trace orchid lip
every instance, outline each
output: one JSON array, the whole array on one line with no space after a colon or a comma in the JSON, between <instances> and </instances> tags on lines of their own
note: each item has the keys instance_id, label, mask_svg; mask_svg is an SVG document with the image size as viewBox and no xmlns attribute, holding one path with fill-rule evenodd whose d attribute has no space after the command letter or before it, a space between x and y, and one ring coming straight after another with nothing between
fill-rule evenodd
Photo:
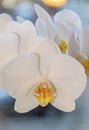
<instances>
[{"instance_id":1,"label":"orchid lip","mask_svg":"<svg viewBox=\"0 0 89 130\"><path fill-rule=\"evenodd\" d=\"M42 107L44 107L48 105L49 103L53 101L53 100L56 96L56 90L52 83L49 81L44 80L40 82L35 86L34 93L34 95L37 100Z\"/></svg>"}]
</instances>

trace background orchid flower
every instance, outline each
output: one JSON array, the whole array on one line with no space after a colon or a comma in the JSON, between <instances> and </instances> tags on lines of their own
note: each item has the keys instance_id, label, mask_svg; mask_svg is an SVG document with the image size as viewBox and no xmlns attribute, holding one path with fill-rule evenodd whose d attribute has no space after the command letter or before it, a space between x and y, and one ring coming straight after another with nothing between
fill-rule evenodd
<instances>
[{"instance_id":1,"label":"background orchid flower","mask_svg":"<svg viewBox=\"0 0 89 130\"><path fill-rule=\"evenodd\" d=\"M34 26L32 22L28 20L24 20L24 19L18 16L17 17L17 21L13 21L9 15L5 14L1 14L0 17L0 23L2 28L0 28L1 30L1 34L2 32L5 33L13 33L17 35L18 35L21 45L20 43L20 53L25 53L25 49L27 51L26 49L28 49L28 44L25 42L29 42L28 41L32 43L32 46L34 46L33 48L36 46L31 42L31 38L35 40L35 38L36 36L39 40L36 40L40 42L40 38L39 37L41 36L37 36L37 34ZM30 37L29 39L29 35L31 35Z\"/></svg>"},{"instance_id":2,"label":"background orchid flower","mask_svg":"<svg viewBox=\"0 0 89 130\"><path fill-rule=\"evenodd\" d=\"M8 62L18 56L19 56L19 41L18 37L14 34L8 33L0 33L0 88L3 88L3 84L1 79L1 75L2 71L6 64L7 66Z\"/></svg>"},{"instance_id":3,"label":"background orchid flower","mask_svg":"<svg viewBox=\"0 0 89 130\"><path fill-rule=\"evenodd\" d=\"M78 35L80 28L81 30L81 21L78 15L74 12L70 10L66 9L55 14L54 18L54 22L52 19L50 15L40 6L36 4L35 5L34 7L36 12L38 16L38 18L35 24L38 34L45 36L49 38L50 38L56 42L63 53L65 53L67 50L67 45L68 43L72 32L74 33L77 38L77 33Z\"/></svg>"},{"instance_id":4,"label":"background orchid flower","mask_svg":"<svg viewBox=\"0 0 89 130\"><path fill-rule=\"evenodd\" d=\"M38 36L36 31L35 27L31 21L27 20L26 20L22 22L14 22L14 21L9 23L6 29L6 32L9 32L14 33L19 36L20 40L20 54L28 53L32 51L41 41L42 40L45 38L41 36ZM29 46L29 41L30 43L30 49Z\"/></svg>"},{"instance_id":5,"label":"background orchid flower","mask_svg":"<svg viewBox=\"0 0 89 130\"><path fill-rule=\"evenodd\" d=\"M55 41L58 45L60 49L63 53L66 53L75 58L79 61L81 62L81 63L84 67L87 75L89 76L89 50L87 36L89 32L88 33L89 28L88 30L89 27L84 27L82 30L81 25L81 21L78 15L74 12L70 10L66 10L66 9L55 14L54 19L55 29L53 26L53 22L50 16L43 8L36 4L35 6L35 10L38 16L38 18L36 22L36 28L39 34L42 35L46 36L46 37L50 38ZM76 44L76 42L78 42L78 34L80 38L79 39L80 45ZM80 35L79 33L80 31ZM86 50L88 51L85 51Z\"/></svg>"},{"instance_id":6,"label":"background orchid flower","mask_svg":"<svg viewBox=\"0 0 89 130\"><path fill-rule=\"evenodd\" d=\"M26 21L20 24L20 23L12 21L11 23L10 21L3 31L5 32L1 33L0 34L0 88L3 88L3 84L1 78L1 73L3 69L5 66L6 64L7 66L8 62L16 57L25 54L23 53L27 53L31 51L35 48L36 48L36 44L37 46L39 42L40 43L41 40L45 38L39 38L41 37L37 36L36 31L34 26L30 21ZM29 43L30 41L30 49L29 46L28 41ZM35 43L34 41L35 39L36 39ZM29 37L30 34L30 39ZM34 42L34 44L32 43ZM13 33L10 33L11 32Z\"/></svg>"},{"instance_id":7,"label":"background orchid flower","mask_svg":"<svg viewBox=\"0 0 89 130\"><path fill-rule=\"evenodd\" d=\"M16 99L15 105L15 109L17 112L24 113L29 111L40 105L44 107L50 103L55 107L63 111L68 112L73 111L75 108L75 100L81 95L85 88L86 84L86 77L83 66L73 58L67 55L62 54L61 55L57 45L50 40L46 39L42 39L40 43L30 52L32 53L25 53L20 56L17 57L8 63L5 67L2 72L2 78L4 86L9 95ZM34 43L38 40L33 38L30 43L25 41L25 43L29 43L28 51L31 48L30 45L32 46L32 42L35 46L36 43Z\"/></svg>"},{"instance_id":8,"label":"background orchid flower","mask_svg":"<svg viewBox=\"0 0 89 130\"><path fill-rule=\"evenodd\" d=\"M72 33L68 46L68 54L76 59L84 66L86 74L87 74L88 77L89 75L89 35L88 37L89 31L89 26L86 26L82 28L79 34L79 38L77 40L76 38L73 33Z\"/></svg>"}]
</instances>

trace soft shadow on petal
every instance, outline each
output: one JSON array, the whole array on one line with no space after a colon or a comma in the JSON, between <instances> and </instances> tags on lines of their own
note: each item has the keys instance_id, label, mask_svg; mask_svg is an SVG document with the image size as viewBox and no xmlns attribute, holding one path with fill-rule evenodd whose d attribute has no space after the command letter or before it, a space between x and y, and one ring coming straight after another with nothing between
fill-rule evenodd
<instances>
[{"instance_id":1,"label":"soft shadow on petal","mask_svg":"<svg viewBox=\"0 0 89 130\"><path fill-rule=\"evenodd\" d=\"M60 96L62 95L58 96L51 104L58 109L65 112L72 112L75 108L75 101L71 99L71 96L70 98L68 97L65 98L65 95Z\"/></svg>"},{"instance_id":2,"label":"soft shadow on petal","mask_svg":"<svg viewBox=\"0 0 89 130\"><path fill-rule=\"evenodd\" d=\"M76 60L71 57L67 55L63 55L62 54L52 57L51 61L48 63L50 63L49 68L50 68L48 78L54 85L59 95L60 94L65 95L65 97L64 95L65 99L67 97L66 95L71 95L69 96L73 99L74 99L78 98L82 93L84 90L85 89L87 80L83 66Z\"/></svg>"},{"instance_id":3,"label":"soft shadow on petal","mask_svg":"<svg viewBox=\"0 0 89 130\"><path fill-rule=\"evenodd\" d=\"M53 41L46 38L46 39L43 40L34 51L35 52L39 54L40 56L43 55L54 55L60 53L60 51L58 47Z\"/></svg>"},{"instance_id":4,"label":"soft shadow on petal","mask_svg":"<svg viewBox=\"0 0 89 130\"><path fill-rule=\"evenodd\" d=\"M31 54L27 55L21 56L11 61L5 68L2 73L2 77L4 85L5 88L9 95L15 98L17 98L21 96L30 91L30 90L41 78L40 69L40 65L39 56L35 54Z\"/></svg>"},{"instance_id":5,"label":"soft shadow on petal","mask_svg":"<svg viewBox=\"0 0 89 130\"><path fill-rule=\"evenodd\" d=\"M77 39L75 37L74 33L72 33L70 39L68 43L68 54L76 59L77 58L78 58L80 51L79 45Z\"/></svg>"},{"instance_id":6,"label":"soft shadow on petal","mask_svg":"<svg viewBox=\"0 0 89 130\"><path fill-rule=\"evenodd\" d=\"M80 45L80 50L85 53L89 54L89 26L86 26L82 28L79 35Z\"/></svg>"},{"instance_id":7,"label":"soft shadow on petal","mask_svg":"<svg viewBox=\"0 0 89 130\"><path fill-rule=\"evenodd\" d=\"M40 6L37 4L36 3L34 7L36 12L38 16L42 21L45 25L45 27L47 31L48 37L52 39L54 39L55 32L54 31L53 23L51 17L46 10L45 10Z\"/></svg>"},{"instance_id":8,"label":"soft shadow on petal","mask_svg":"<svg viewBox=\"0 0 89 130\"><path fill-rule=\"evenodd\" d=\"M38 18L35 23L35 26L37 31L39 35L43 36L48 37L48 33L44 24L40 19L41 18Z\"/></svg>"},{"instance_id":9,"label":"soft shadow on petal","mask_svg":"<svg viewBox=\"0 0 89 130\"><path fill-rule=\"evenodd\" d=\"M57 13L56 12L55 18L54 16L55 21L59 21L64 23L74 32L76 32L76 30L80 30L81 28L81 21L78 15L76 15L78 14L72 11L73 10L64 9L64 10Z\"/></svg>"},{"instance_id":10,"label":"soft shadow on petal","mask_svg":"<svg viewBox=\"0 0 89 130\"><path fill-rule=\"evenodd\" d=\"M52 58L52 56L57 54L61 52L60 51L58 47L53 41L46 39L42 41L39 45L34 51L36 53L40 56L40 67L42 75L45 77L47 76L49 69L49 60L51 56Z\"/></svg>"},{"instance_id":11,"label":"soft shadow on petal","mask_svg":"<svg viewBox=\"0 0 89 130\"><path fill-rule=\"evenodd\" d=\"M59 21L55 21L56 25L56 30L58 38L61 40L68 42L70 38L71 34L71 30L70 29L66 24Z\"/></svg>"},{"instance_id":12,"label":"soft shadow on petal","mask_svg":"<svg viewBox=\"0 0 89 130\"><path fill-rule=\"evenodd\" d=\"M2 70L8 63L9 61L10 63L10 59L11 60L19 55L19 39L16 35L9 33L3 33L5 34L0 34L0 87L3 87L1 79L1 74Z\"/></svg>"}]
</instances>

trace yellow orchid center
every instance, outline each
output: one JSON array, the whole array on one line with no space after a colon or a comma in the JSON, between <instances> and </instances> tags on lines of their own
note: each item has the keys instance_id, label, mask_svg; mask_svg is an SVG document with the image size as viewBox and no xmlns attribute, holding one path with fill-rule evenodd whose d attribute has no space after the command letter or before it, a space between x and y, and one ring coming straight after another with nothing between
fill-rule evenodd
<instances>
[{"instance_id":1,"label":"yellow orchid center","mask_svg":"<svg viewBox=\"0 0 89 130\"><path fill-rule=\"evenodd\" d=\"M55 98L56 94L55 88L53 86L49 81L43 81L39 83L35 86L34 93L34 95L37 100L42 107L45 107L46 106Z\"/></svg>"},{"instance_id":2,"label":"yellow orchid center","mask_svg":"<svg viewBox=\"0 0 89 130\"><path fill-rule=\"evenodd\" d=\"M85 59L83 60L82 60L81 64L84 66L86 74L89 76L89 59Z\"/></svg>"},{"instance_id":3,"label":"yellow orchid center","mask_svg":"<svg viewBox=\"0 0 89 130\"><path fill-rule=\"evenodd\" d=\"M58 45L58 46L60 49L62 53L66 53L67 51L67 47L68 49L67 43L65 41L61 41Z\"/></svg>"}]
</instances>

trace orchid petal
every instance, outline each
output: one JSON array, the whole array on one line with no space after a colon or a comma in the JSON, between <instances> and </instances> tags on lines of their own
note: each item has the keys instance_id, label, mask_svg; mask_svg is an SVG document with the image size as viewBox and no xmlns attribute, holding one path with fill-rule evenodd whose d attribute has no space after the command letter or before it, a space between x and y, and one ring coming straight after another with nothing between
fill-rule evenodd
<instances>
[{"instance_id":1,"label":"orchid petal","mask_svg":"<svg viewBox=\"0 0 89 130\"><path fill-rule=\"evenodd\" d=\"M64 96L64 94L66 99L69 94L70 96L70 98L75 100L76 99L81 95L85 88L86 84L86 75L83 67L78 61L67 55L65 55L59 54L61 55L54 56L50 62L49 69L50 67L48 78L54 85L57 90L58 94Z\"/></svg>"},{"instance_id":2,"label":"orchid petal","mask_svg":"<svg viewBox=\"0 0 89 130\"><path fill-rule=\"evenodd\" d=\"M77 31L81 29L81 21L78 15L76 15L78 14L74 12L74 11L66 9L64 9L64 10L57 13L56 14L54 19L55 21L59 21L66 24L71 30L72 31L76 34L77 33L79 32Z\"/></svg>"},{"instance_id":3,"label":"orchid petal","mask_svg":"<svg viewBox=\"0 0 89 130\"><path fill-rule=\"evenodd\" d=\"M89 54L89 26L85 26L85 28L84 26L80 32L79 36L80 44L80 50L84 53L85 53Z\"/></svg>"},{"instance_id":4,"label":"orchid petal","mask_svg":"<svg viewBox=\"0 0 89 130\"><path fill-rule=\"evenodd\" d=\"M50 103L53 105L53 106L62 111L66 112L70 112L74 110L75 108L75 101L68 97L65 98L65 94L64 96L58 95L60 96L56 97L54 101Z\"/></svg>"},{"instance_id":5,"label":"orchid petal","mask_svg":"<svg viewBox=\"0 0 89 130\"><path fill-rule=\"evenodd\" d=\"M3 87L1 78L1 74L2 70L5 66L6 65L7 65L9 61L10 63L10 59L11 60L19 55L19 49L18 48L19 44L19 40L17 36L13 34L7 33L9 34L5 33L4 34L0 34L0 86Z\"/></svg>"},{"instance_id":6,"label":"orchid petal","mask_svg":"<svg viewBox=\"0 0 89 130\"><path fill-rule=\"evenodd\" d=\"M43 19L43 21L46 21L44 22L49 21L50 24L52 21L50 16L47 11L37 4L36 3L34 7L36 12L38 16L41 20ZM43 16L44 16L45 17L43 17Z\"/></svg>"},{"instance_id":7,"label":"orchid petal","mask_svg":"<svg viewBox=\"0 0 89 130\"><path fill-rule=\"evenodd\" d=\"M44 55L54 55L60 53L60 51L58 47L53 41L46 38L41 42L39 43L37 47L34 51L34 52L39 54L40 56L42 55L46 56Z\"/></svg>"},{"instance_id":8,"label":"orchid petal","mask_svg":"<svg viewBox=\"0 0 89 130\"><path fill-rule=\"evenodd\" d=\"M77 58L78 58L80 50L79 47L78 42L75 37L74 33L72 33L70 39L68 43L68 54L76 59Z\"/></svg>"},{"instance_id":9,"label":"orchid petal","mask_svg":"<svg viewBox=\"0 0 89 130\"><path fill-rule=\"evenodd\" d=\"M22 22L27 21L25 19L20 16L17 16L16 18L19 23L24 23Z\"/></svg>"},{"instance_id":10,"label":"orchid petal","mask_svg":"<svg viewBox=\"0 0 89 130\"><path fill-rule=\"evenodd\" d=\"M34 89L33 91L34 88L30 90L28 94L28 92L22 95L24 96L16 99L16 100L14 109L18 112L21 113L25 113L29 111L30 111L38 106L39 106L39 104L34 96ZM29 86L28 85L28 87L29 87Z\"/></svg>"},{"instance_id":11,"label":"orchid petal","mask_svg":"<svg viewBox=\"0 0 89 130\"><path fill-rule=\"evenodd\" d=\"M42 75L45 77L48 73L49 66L49 62L50 56L56 55L56 54L60 53L58 46L52 41L47 39L46 39L42 41L34 51L36 53L40 56L40 67Z\"/></svg>"},{"instance_id":12,"label":"orchid petal","mask_svg":"<svg viewBox=\"0 0 89 130\"><path fill-rule=\"evenodd\" d=\"M53 27L52 19L51 18L47 11L42 8L42 7L37 4L36 3L34 7L36 12L38 16L43 22L45 25L46 29L48 33L48 37L54 39L54 35L55 35ZM43 18L43 16L44 16L44 17Z\"/></svg>"},{"instance_id":13,"label":"orchid petal","mask_svg":"<svg viewBox=\"0 0 89 130\"><path fill-rule=\"evenodd\" d=\"M71 32L70 28L66 25L64 25L66 24L59 21L56 21L56 26L57 36L61 42L62 40L68 42L70 38L71 34Z\"/></svg>"},{"instance_id":14,"label":"orchid petal","mask_svg":"<svg viewBox=\"0 0 89 130\"><path fill-rule=\"evenodd\" d=\"M11 32L13 32L19 35L20 37L21 42L20 40L21 43L20 46L20 52L22 55L25 51L26 53L26 51L28 48L28 42L30 39L31 38L36 36L37 35L36 32L34 25L33 26L32 22L28 21L23 22L22 24L16 23L18 22L13 22L9 23L8 27L8 31ZM11 27L14 26L14 28Z\"/></svg>"},{"instance_id":15,"label":"orchid petal","mask_svg":"<svg viewBox=\"0 0 89 130\"><path fill-rule=\"evenodd\" d=\"M7 32L16 33L17 28L19 28L20 24L21 23L14 21L12 21L8 23L5 31Z\"/></svg>"},{"instance_id":16,"label":"orchid petal","mask_svg":"<svg viewBox=\"0 0 89 130\"><path fill-rule=\"evenodd\" d=\"M45 40L47 38L40 36L33 36L35 37L30 37L28 42L27 45L26 49L23 50L24 55L25 53L34 52L37 47L41 44L41 42Z\"/></svg>"},{"instance_id":17,"label":"orchid petal","mask_svg":"<svg viewBox=\"0 0 89 130\"><path fill-rule=\"evenodd\" d=\"M23 97L24 96L26 95L23 95L27 93L31 91L29 90L40 80L41 76L40 71L40 67L39 56L35 54L31 54L27 55L21 56L11 61L5 68L2 73L2 77L5 88L9 94L10 95L13 97L15 97L18 101L18 99Z\"/></svg>"},{"instance_id":18,"label":"orchid petal","mask_svg":"<svg viewBox=\"0 0 89 130\"><path fill-rule=\"evenodd\" d=\"M49 36L47 35L48 33L45 26L42 21L38 18L36 21L35 26L37 31L39 35L47 37Z\"/></svg>"},{"instance_id":19,"label":"orchid petal","mask_svg":"<svg viewBox=\"0 0 89 130\"><path fill-rule=\"evenodd\" d=\"M9 22L13 21L11 17L7 14L3 13L4 14L0 14L0 32L4 32L6 27Z\"/></svg>"}]
</instances>

